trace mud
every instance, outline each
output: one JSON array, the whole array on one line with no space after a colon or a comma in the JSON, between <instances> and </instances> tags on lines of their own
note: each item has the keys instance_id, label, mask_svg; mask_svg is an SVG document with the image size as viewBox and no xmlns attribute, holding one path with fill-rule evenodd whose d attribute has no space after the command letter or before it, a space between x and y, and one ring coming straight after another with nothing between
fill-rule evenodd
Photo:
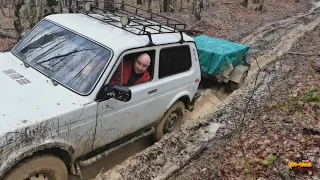
<instances>
[{"instance_id":1,"label":"mud","mask_svg":"<svg viewBox=\"0 0 320 180\"><path fill-rule=\"evenodd\" d=\"M252 47L251 56L252 63L250 75L257 70L258 66L262 67L268 63L281 56L289 50L299 37L305 34L304 33L313 29L319 24L320 20L320 2L313 2L314 6L307 13L296 16L288 19L265 25L260 28L253 34L243 39L241 43L248 45Z\"/></svg>"},{"instance_id":2,"label":"mud","mask_svg":"<svg viewBox=\"0 0 320 180\"><path fill-rule=\"evenodd\" d=\"M168 134L160 141L149 147L144 151L133 156L119 165L103 174L96 177L96 179L167 179L180 170L203 151L207 148L209 143L214 144L222 138L228 137L228 135L238 127L234 126L241 121L244 123L250 121L252 113L257 111L270 95L268 93L276 88L284 77L287 71L291 71L286 66L273 61L278 57L288 52L297 39L317 26L320 22L320 2L317 2L312 9L305 13L290 18L265 25L258 29L257 32L240 41L245 44L251 45L252 49L252 53L250 59L253 64L246 83L244 87L234 92L228 96L228 93L220 93L215 90L211 94L209 89L203 91L201 99L197 102L195 110L202 110L192 114L187 114L186 122L178 132ZM251 96L253 100L247 103ZM276 71L280 69L283 74ZM256 71L261 67L261 71ZM256 90L253 95L252 90ZM245 108L250 106L250 109Z\"/></svg>"},{"instance_id":3,"label":"mud","mask_svg":"<svg viewBox=\"0 0 320 180\"><path fill-rule=\"evenodd\" d=\"M210 143L207 150L203 152L199 158L191 162L183 169L169 179L179 180L204 179L281 179L274 168L263 168L260 161L272 153L281 158L277 160L278 167L285 177L285 179L319 179L320 158L319 153L320 151L319 142L310 140L305 146L306 139L310 137L310 133L305 134L304 129L320 129L320 122L318 117L304 117L307 114L306 109L295 106L296 101L304 97L305 93L309 92L313 89L320 89L320 74L312 65L317 62L320 62L320 56L316 53L320 46L320 24L313 30L308 32L295 43L290 51L296 52L296 54L285 54L272 63L265 67L262 72L266 73L266 80L270 77L276 77L269 83L260 84L264 88L271 87L276 89L270 92L262 91L258 93L268 94L269 98L262 102L264 105L254 112L251 119L245 120L246 126L239 140L239 133L235 132L233 136L216 139ZM289 171L283 172L288 166L288 162L295 161L297 156L310 158L314 168L314 175L294 173ZM252 176L248 175L242 161L243 157L255 159L250 171ZM281 104L288 109L285 111L269 106L275 103Z\"/></svg>"},{"instance_id":4,"label":"mud","mask_svg":"<svg viewBox=\"0 0 320 180\"><path fill-rule=\"evenodd\" d=\"M133 143L125 146L118 150L109 154L109 155L91 165L84 167L80 167L82 176L83 179L80 178L80 177L69 174L68 180L85 180L90 180L97 176L100 173L106 172L107 170L112 168L118 164L122 163L124 160L133 155L142 151L146 148L152 145L152 140L149 138L144 138Z\"/></svg>"}]
</instances>

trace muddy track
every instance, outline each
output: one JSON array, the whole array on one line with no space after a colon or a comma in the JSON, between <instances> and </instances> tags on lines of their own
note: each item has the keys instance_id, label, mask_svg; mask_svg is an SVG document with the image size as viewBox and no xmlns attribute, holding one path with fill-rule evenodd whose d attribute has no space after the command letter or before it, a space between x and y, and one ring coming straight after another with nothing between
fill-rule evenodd
<instances>
[{"instance_id":1,"label":"muddy track","mask_svg":"<svg viewBox=\"0 0 320 180\"><path fill-rule=\"evenodd\" d=\"M244 39L240 42L247 45L252 46L251 55L252 65L250 75L257 70L258 64L261 68L268 63L288 52L289 50L299 37L305 34L305 32L309 31L315 28L320 22L320 1L314 3L314 7L306 13L295 16L288 19L283 20L265 25L257 29L257 31Z\"/></svg>"},{"instance_id":2,"label":"muddy track","mask_svg":"<svg viewBox=\"0 0 320 180\"><path fill-rule=\"evenodd\" d=\"M114 168L109 170L104 174L97 177L96 179L166 179L174 173L184 167L198 152L203 150L206 146L208 141L213 138L222 120L219 120L219 123L212 123L213 119L218 115L213 115L213 111L222 107L228 109L228 104L233 104L232 100L239 98L245 99L246 95L240 94L251 90L255 73L257 72L258 66L262 67L273 61L278 57L288 52L297 39L320 24L320 1L314 3L314 7L307 12L293 17L264 25L259 28L253 33L239 42L251 46L251 54L250 59L252 64L247 81L246 86L235 92L230 95L223 86L215 84L214 87L207 87L203 89L201 98L197 101L194 112L186 114L186 120L181 131L167 135L160 141L149 147L144 151L133 156Z\"/></svg>"},{"instance_id":3,"label":"muddy track","mask_svg":"<svg viewBox=\"0 0 320 180\"><path fill-rule=\"evenodd\" d=\"M278 21L264 25L257 29L257 31L241 40L240 43L248 45L251 47L251 53L250 57L251 61L251 67L250 71L248 75L249 77L258 70L258 64L260 68L271 62L280 56L288 52L289 50L299 37L300 37L306 32L311 30L320 23L320 2L313 2L314 5L309 11L287 19ZM202 91L202 97L198 101L195 108L194 112L187 114L187 123L192 121L192 125L196 121L206 116L207 113L215 110L220 104L224 103L224 101L230 94L223 85L213 84Z\"/></svg>"}]
</instances>

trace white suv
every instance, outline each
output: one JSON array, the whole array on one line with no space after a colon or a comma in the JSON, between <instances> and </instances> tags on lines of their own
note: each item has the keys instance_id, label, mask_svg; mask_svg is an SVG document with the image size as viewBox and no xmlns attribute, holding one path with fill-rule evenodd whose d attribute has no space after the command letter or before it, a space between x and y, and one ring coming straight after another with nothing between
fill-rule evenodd
<instances>
[{"instance_id":1,"label":"white suv","mask_svg":"<svg viewBox=\"0 0 320 180\"><path fill-rule=\"evenodd\" d=\"M73 174L79 174L78 164L85 166L106 155L125 144L152 133L157 141L166 133L174 129L182 118L184 109L192 110L194 101L198 96L197 92L201 76L196 45L191 37L174 29L154 22L135 17L129 22L128 16L116 12L106 14L92 13L57 14L48 16L35 26L11 51L0 54L0 62L1 104L0 113L1 117L0 134L0 179L8 180L31 179L37 178L67 180L68 170ZM124 74L122 67L123 61L133 59L142 52L147 53L151 58L151 65L147 68L151 79L146 82L128 87L120 85L111 86L109 82L116 70Z\"/></svg>"}]
</instances>

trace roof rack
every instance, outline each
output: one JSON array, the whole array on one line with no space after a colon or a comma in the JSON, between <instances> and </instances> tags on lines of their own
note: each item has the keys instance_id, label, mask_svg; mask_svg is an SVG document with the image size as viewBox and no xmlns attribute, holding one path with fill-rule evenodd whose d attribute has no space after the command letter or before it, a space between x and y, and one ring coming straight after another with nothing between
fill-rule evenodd
<instances>
[{"instance_id":1,"label":"roof rack","mask_svg":"<svg viewBox=\"0 0 320 180\"><path fill-rule=\"evenodd\" d=\"M186 31L186 24L178 21L155 13L149 12L140 8L128 4L122 3L112 3L111 8L100 8L94 5L94 3L106 3L103 1L97 1L93 0L89 1L83 0L76 0L69 9L69 12L83 13L93 18L109 24L116 27L120 28L128 32L132 33L136 35L147 35L149 39L148 47L154 45L151 35L157 34L172 33L180 33L181 38L178 42L182 44L184 41L183 37L182 32ZM121 17L127 17L130 22L126 25L122 25L120 21ZM134 11L132 12L125 9L131 8ZM99 18L94 14L102 16ZM119 4L121 8L115 6Z\"/></svg>"}]
</instances>

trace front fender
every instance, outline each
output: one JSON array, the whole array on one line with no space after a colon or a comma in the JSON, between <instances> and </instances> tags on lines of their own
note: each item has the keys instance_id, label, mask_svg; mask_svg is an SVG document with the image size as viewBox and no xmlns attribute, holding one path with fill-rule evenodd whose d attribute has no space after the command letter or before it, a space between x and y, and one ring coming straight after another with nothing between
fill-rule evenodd
<instances>
[{"instance_id":1,"label":"front fender","mask_svg":"<svg viewBox=\"0 0 320 180\"><path fill-rule=\"evenodd\" d=\"M55 139L55 142L45 142L42 144L37 144L27 145L22 148L18 148L20 149L13 151L11 150L15 148L9 147L4 147L0 148L0 179L4 176L6 172L7 172L15 165L21 161L25 158L43 150L54 148L58 148L63 151L67 152L70 155L71 159L70 165L71 163L72 165L74 160L72 155L73 155L75 151L73 147L70 145L64 142L57 142ZM10 149L11 151L8 150Z\"/></svg>"},{"instance_id":2,"label":"front fender","mask_svg":"<svg viewBox=\"0 0 320 180\"><path fill-rule=\"evenodd\" d=\"M182 91L174 96L166 108L166 111L177 101L182 98L188 98L188 102L191 102L191 100L193 97L191 93L187 91L183 90L185 91Z\"/></svg>"}]
</instances>

